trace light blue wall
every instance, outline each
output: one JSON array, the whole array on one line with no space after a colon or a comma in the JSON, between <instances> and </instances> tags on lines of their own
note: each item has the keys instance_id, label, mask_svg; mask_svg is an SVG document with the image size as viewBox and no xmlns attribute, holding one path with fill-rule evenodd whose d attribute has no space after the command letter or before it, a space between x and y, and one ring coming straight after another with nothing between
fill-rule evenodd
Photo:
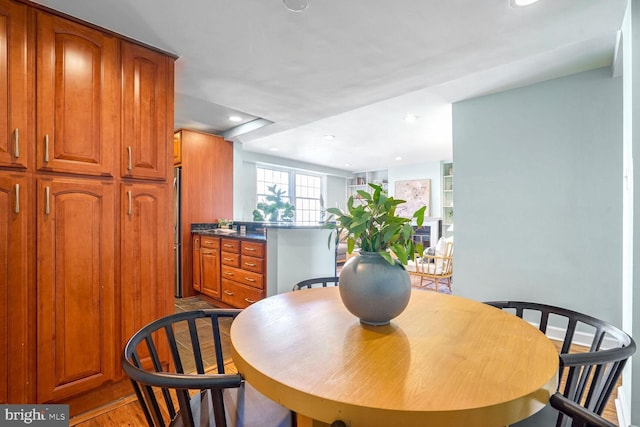
<instances>
[{"instance_id":1,"label":"light blue wall","mask_svg":"<svg viewBox=\"0 0 640 427\"><path fill-rule=\"evenodd\" d=\"M579 310L621 326L622 145L622 78L612 79L610 69L600 69L454 104L453 109L453 134L456 242L455 293L479 300L512 299L548 303Z\"/></svg>"}]
</instances>

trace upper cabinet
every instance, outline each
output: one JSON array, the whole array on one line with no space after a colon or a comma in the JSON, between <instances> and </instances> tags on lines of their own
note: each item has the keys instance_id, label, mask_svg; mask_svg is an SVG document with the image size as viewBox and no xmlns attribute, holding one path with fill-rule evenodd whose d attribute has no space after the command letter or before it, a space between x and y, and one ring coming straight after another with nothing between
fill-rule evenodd
<instances>
[{"instance_id":1,"label":"upper cabinet","mask_svg":"<svg viewBox=\"0 0 640 427\"><path fill-rule=\"evenodd\" d=\"M37 12L36 49L37 53L36 142L37 170L93 175L112 175L113 153L118 144L120 133L119 118L120 98L118 40L114 37L88 27L42 12Z\"/></svg>"},{"instance_id":2,"label":"upper cabinet","mask_svg":"<svg viewBox=\"0 0 640 427\"><path fill-rule=\"evenodd\" d=\"M122 176L147 179L163 180L167 178L168 147L173 139L173 130L167 128L168 115L172 109L173 98L168 89L174 87L167 83L173 80L170 64L173 60L167 56L124 41L122 45L123 77L123 131Z\"/></svg>"},{"instance_id":3,"label":"upper cabinet","mask_svg":"<svg viewBox=\"0 0 640 427\"><path fill-rule=\"evenodd\" d=\"M29 44L27 26L28 7L22 4L4 0L0 5L0 156L0 166L25 169L29 166L32 149L32 133L30 115L30 104L33 74L31 71L32 49L28 49Z\"/></svg>"}]
</instances>

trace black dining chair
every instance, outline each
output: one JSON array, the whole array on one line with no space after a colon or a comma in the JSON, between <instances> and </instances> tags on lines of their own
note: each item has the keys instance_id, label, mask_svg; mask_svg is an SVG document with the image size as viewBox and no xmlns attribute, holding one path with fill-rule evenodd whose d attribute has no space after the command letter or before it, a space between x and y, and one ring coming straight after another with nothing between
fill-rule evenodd
<instances>
[{"instance_id":1,"label":"black dining chair","mask_svg":"<svg viewBox=\"0 0 640 427\"><path fill-rule=\"evenodd\" d=\"M617 427L617 425L579 405L561 394L557 392L550 397L550 405L563 414L569 417L573 420L572 427Z\"/></svg>"},{"instance_id":2,"label":"black dining chair","mask_svg":"<svg viewBox=\"0 0 640 427\"><path fill-rule=\"evenodd\" d=\"M558 391L565 399L554 398L557 406L567 400L600 417L613 391L627 361L635 351L636 347L633 338L620 329L602 320L575 311L553 306L529 302L501 301L493 301L486 304L511 312L517 316L537 325L542 332L561 343L559 354L559 378ZM512 425L516 427L551 426L563 427L571 425L571 419L551 403L536 414Z\"/></svg>"},{"instance_id":3,"label":"black dining chair","mask_svg":"<svg viewBox=\"0 0 640 427\"><path fill-rule=\"evenodd\" d=\"M237 373L226 372L233 367L229 354L229 340L221 337L227 336L232 321L242 310L232 309L203 309L173 314L159 319L148 324L134 334L125 345L122 358L122 367L130 379L149 426L154 427L166 426L251 427L283 427L294 425L291 411L270 400L256 390Z\"/></svg>"},{"instance_id":4,"label":"black dining chair","mask_svg":"<svg viewBox=\"0 0 640 427\"><path fill-rule=\"evenodd\" d=\"M293 291L300 290L306 288L322 287L326 287L330 285L333 286L338 286L339 282L339 277L336 276L332 277L325 277L313 278L304 280L297 283L293 286Z\"/></svg>"}]
</instances>

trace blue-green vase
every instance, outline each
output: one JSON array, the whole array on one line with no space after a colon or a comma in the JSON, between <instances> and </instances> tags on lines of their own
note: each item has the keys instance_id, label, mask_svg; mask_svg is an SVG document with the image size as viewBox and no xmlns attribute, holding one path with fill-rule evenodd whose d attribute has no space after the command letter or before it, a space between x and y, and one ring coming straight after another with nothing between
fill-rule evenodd
<instances>
[{"instance_id":1,"label":"blue-green vase","mask_svg":"<svg viewBox=\"0 0 640 427\"><path fill-rule=\"evenodd\" d=\"M371 325L387 325L394 318L401 314L408 304L411 293L411 284L408 272L400 262L396 260L394 265L389 264L382 256L375 252L361 252L360 254L349 259L345 264L339 276L339 289L342 300L347 310L359 318L361 323Z\"/></svg>"}]
</instances>

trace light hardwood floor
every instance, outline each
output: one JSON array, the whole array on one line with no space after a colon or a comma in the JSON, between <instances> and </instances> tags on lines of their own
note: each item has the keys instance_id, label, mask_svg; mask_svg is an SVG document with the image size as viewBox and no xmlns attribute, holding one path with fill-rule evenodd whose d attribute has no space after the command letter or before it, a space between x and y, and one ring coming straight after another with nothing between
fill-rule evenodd
<instances>
[{"instance_id":1,"label":"light hardwood floor","mask_svg":"<svg viewBox=\"0 0 640 427\"><path fill-rule=\"evenodd\" d=\"M70 420L70 426L89 427L143 427L147 425L142 411L132 390L132 395L119 400L105 407L97 409L88 413L78 415ZM176 301L176 310L181 311L199 308L207 308L211 307L206 301L202 301L194 298L194 299ZM618 423L614 401L616 397L616 391L614 391L602 416L617 425ZM556 343L559 349L561 343Z\"/></svg>"}]
</instances>

